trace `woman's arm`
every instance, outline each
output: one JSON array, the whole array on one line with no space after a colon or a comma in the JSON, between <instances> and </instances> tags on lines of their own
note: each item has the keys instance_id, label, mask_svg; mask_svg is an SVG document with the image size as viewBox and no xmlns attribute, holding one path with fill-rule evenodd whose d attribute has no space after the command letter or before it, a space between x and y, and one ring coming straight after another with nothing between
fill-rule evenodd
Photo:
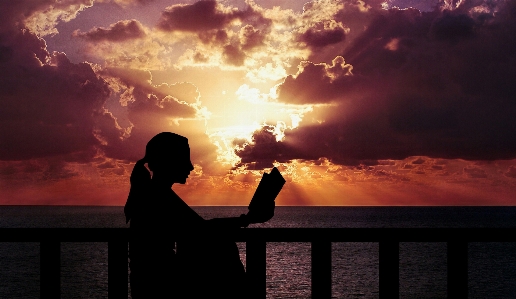
<instances>
[{"instance_id":1,"label":"woman's arm","mask_svg":"<svg viewBox=\"0 0 516 299\"><path fill-rule=\"evenodd\" d=\"M250 224L248 216L244 214L243 214L239 217L215 218L206 221L209 227L218 228L235 228L246 227Z\"/></svg>"},{"instance_id":2,"label":"woman's arm","mask_svg":"<svg viewBox=\"0 0 516 299\"><path fill-rule=\"evenodd\" d=\"M254 206L247 214L243 214L239 217L216 218L207 220L207 225L217 228L233 228L246 227L250 224L257 223L262 223L268 221L274 216L275 204L274 200L269 202L265 202L259 205Z\"/></svg>"}]
</instances>

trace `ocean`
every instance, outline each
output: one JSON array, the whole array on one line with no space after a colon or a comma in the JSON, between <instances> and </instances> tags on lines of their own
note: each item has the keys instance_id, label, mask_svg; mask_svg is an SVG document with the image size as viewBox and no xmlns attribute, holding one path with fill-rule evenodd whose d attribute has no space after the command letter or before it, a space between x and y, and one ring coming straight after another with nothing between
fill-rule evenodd
<instances>
[{"instance_id":1,"label":"ocean","mask_svg":"<svg viewBox=\"0 0 516 299\"><path fill-rule=\"evenodd\" d=\"M384 228L434 228L475 227L516 228L516 207L277 207L274 218L267 222L253 227ZM468 246L469 268L468 272L469 298L516 298L516 243L473 243ZM332 243L332 298L378 298L378 242L354 242L350 243ZM61 247L61 290L63 299L74 298L88 299L93 298L107 298L107 243L100 242L88 243L76 243L62 242ZM400 246L400 298L446 298L446 243L402 242ZM123 207L100 207L0 206L0 227L78 227L127 227L123 213ZM267 242L267 298L310 298L310 243ZM39 244L31 242L4 242L0 240L0 298L39 298ZM237 216L247 211L247 207L193 207L203 218ZM245 265L245 243L238 243L242 260Z\"/></svg>"}]
</instances>

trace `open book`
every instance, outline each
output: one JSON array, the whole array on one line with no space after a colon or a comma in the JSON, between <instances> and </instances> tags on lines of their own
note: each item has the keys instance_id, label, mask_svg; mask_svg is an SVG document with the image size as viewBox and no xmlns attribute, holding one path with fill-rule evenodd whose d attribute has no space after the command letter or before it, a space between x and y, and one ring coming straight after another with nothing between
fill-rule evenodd
<instances>
[{"instance_id":1,"label":"open book","mask_svg":"<svg viewBox=\"0 0 516 299\"><path fill-rule=\"evenodd\" d=\"M281 190L286 181L275 166L270 173L264 173L260 182L252 198L248 207L249 211L259 215L263 215L264 218L269 218L273 216L275 204L274 201L277 196Z\"/></svg>"}]
</instances>

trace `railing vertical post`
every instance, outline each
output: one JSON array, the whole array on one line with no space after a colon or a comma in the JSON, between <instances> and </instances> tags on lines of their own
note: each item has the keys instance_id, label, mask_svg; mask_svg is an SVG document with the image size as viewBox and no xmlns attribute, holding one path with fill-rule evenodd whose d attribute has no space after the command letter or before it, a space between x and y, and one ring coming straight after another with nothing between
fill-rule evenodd
<instances>
[{"instance_id":1,"label":"railing vertical post","mask_svg":"<svg viewBox=\"0 0 516 299\"><path fill-rule=\"evenodd\" d=\"M108 244L108 299L128 299L128 241L110 241Z\"/></svg>"},{"instance_id":2,"label":"railing vertical post","mask_svg":"<svg viewBox=\"0 0 516 299\"><path fill-rule=\"evenodd\" d=\"M264 299L266 296L266 241L246 241L246 269L249 287L249 291L250 298L255 299Z\"/></svg>"},{"instance_id":3,"label":"railing vertical post","mask_svg":"<svg viewBox=\"0 0 516 299\"><path fill-rule=\"evenodd\" d=\"M399 298L399 242L389 241L380 241L379 244L379 298L382 299L388 298L389 299L395 298Z\"/></svg>"},{"instance_id":4,"label":"railing vertical post","mask_svg":"<svg viewBox=\"0 0 516 299\"><path fill-rule=\"evenodd\" d=\"M461 241L452 241L447 243L447 282L448 298L464 299L468 297L468 243Z\"/></svg>"},{"instance_id":5,"label":"railing vertical post","mask_svg":"<svg viewBox=\"0 0 516 299\"><path fill-rule=\"evenodd\" d=\"M45 299L60 299L60 286L61 288L60 279L61 281L60 272L60 242L56 241L41 241L40 246L40 298Z\"/></svg>"},{"instance_id":6,"label":"railing vertical post","mask_svg":"<svg viewBox=\"0 0 516 299\"><path fill-rule=\"evenodd\" d=\"M312 270L311 276L312 284L312 298L321 299L325 298L330 299L332 291L332 278L331 251L331 241L319 241L317 242L312 242L311 252L312 266L311 264Z\"/></svg>"}]
</instances>

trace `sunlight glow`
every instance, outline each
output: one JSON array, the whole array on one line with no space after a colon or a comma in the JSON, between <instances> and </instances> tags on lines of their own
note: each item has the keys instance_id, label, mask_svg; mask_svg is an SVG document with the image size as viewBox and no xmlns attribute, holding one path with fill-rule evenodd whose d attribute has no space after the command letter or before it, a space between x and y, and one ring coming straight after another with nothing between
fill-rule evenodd
<instances>
[{"instance_id":1,"label":"sunlight glow","mask_svg":"<svg viewBox=\"0 0 516 299\"><path fill-rule=\"evenodd\" d=\"M240 162L240 158L235 153L235 149L238 147L232 142L236 139L244 140L249 143L251 142L253 132L260 129L261 125L255 123L251 125L241 125L226 127L222 130L217 131L208 135L212 141L217 147L217 161L225 165L229 165L232 167Z\"/></svg>"},{"instance_id":2,"label":"sunlight glow","mask_svg":"<svg viewBox=\"0 0 516 299\"><path fill-rule=\"evenodd\" d=\"M272 99L276 99L277 97L276 87L271 87L268 94L261 93L259 89L255 88L251 88L248 84L242 84L235 93L240 100L246 101L257 104L260 103L267 103Z\"/></svg>"}]
</instances>

